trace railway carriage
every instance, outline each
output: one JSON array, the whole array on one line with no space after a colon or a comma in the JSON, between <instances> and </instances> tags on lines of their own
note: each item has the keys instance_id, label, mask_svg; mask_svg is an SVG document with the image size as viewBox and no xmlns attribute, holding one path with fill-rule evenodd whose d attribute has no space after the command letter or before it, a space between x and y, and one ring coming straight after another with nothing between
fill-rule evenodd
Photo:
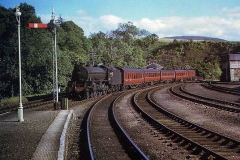
<instances>
[{"instance_id":1,"label":"railway carriage","mask_svg":"<svg viewBox=\"0 0 240 160\"><path fill-rule=\"evenodd\" d=\"M188 79L190 80L194 80L196 77L196 71L194 70L188 70Z\"/></svg>"},{"instance_id":2,"label":"railway carriage","mask_svg":"<svg viewBox=\"0 0 240 160\"><path fill-rule=\"evenodd\" d=\"M153 85L160 82L160 71L156 69L142 69L144 72L144 80L145 84L149 85Z\"/></svg>"},{"instance_id":3,"label":"railway carriage","mask_svg":"<svg viewBox=\"0 0 240 160\"><path fill-rule=\"evenodd\" d=\"M175 71L173 70L161 70L160 73L161 77L160 81L163 82L171 82L175 81L176 76L175 75Z\"/></svg>"},{"instance_id":4,"label":"railway carriage","mask_svg":"<svg viewBox=\"0 0 240 160\"><path fill-rule=\"evenodd\" d=\"M188 77L188 71L186 70L175 70L175 77L176 81L183 81L187 79Z\"/></svg>"},{"instance_id":5,"label":"railway carriage","mask_svg":"<svg viewBox=\"0 0 240 160\"><path fill-rule=\"evenodd\" d=\"M144 71L142 69L128 68L120 68L122 75L122 80L123 88L135 88L139 86L142 86L144 83Z\"/></svg>"},{"instance_id":6,"label":"railway carriage","mask_svg":"<svg viewBox=\"0 0 240 160\"><path fill-rule=\"evenodd\" d=\"M190 80L194 77L196 76L195 71L193 70L175 70L176 77L176 81L183 81Z\"/></svg>"}]
</instances>

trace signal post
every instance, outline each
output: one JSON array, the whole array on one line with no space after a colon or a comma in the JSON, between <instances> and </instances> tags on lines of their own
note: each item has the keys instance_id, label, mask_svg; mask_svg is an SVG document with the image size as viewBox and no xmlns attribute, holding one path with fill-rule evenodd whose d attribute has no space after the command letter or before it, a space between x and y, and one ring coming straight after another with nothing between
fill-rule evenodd
<instances>
[{"instance_id":1,"label":"signal post","mask_svg":"<svg viewBox=\"0 0 240 160\"><path fill-rule=\"evenodd\" d=\"M52 9L52 14L51 19L49 24L37 23L29 23L29 28L44 29L48 29L46 28L52 29L52 49L53 71L53 89L52 87L53 97L54 108L55 110L59 107L57 107L58 99L58 94L59 90L58 83L58 74L57 70L58 70L57 64L57 60L56 43L56 23L55 18L54 9Z\"/></svg>"}]
</instances>

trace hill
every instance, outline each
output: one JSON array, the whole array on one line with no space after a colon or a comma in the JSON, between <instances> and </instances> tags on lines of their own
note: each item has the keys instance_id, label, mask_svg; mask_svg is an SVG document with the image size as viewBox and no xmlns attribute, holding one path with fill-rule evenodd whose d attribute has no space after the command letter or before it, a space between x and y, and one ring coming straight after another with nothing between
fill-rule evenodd
<instances>
[{"instance_id":1,"label":"hill","mask_svg":"<svg viewBox=\"0 0 240 160\"><path fill-rule=\"evenodd\" d=\"M209 37L199 36L174 36L172 37L165 37L162 39L169 40L175 40L173 39L180 40L189 40L191 39L195 41L212 41L223 42L227 42L227 40L216 38Z\"/></svg>"}]
</instances>

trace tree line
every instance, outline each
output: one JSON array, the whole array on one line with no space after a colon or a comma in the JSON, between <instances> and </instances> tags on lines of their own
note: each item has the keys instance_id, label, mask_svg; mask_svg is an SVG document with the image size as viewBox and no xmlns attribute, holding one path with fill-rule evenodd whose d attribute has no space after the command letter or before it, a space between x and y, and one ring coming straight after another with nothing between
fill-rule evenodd
<instances>
[{"instance_id":1,"label":"tree line","mask_svg":"<svg viewBox=\"0 0 240 160\"><path fill-rule=\"evenodd\" d=\"M161 65L166 69L195 69L201 77L217 79L221 76L220 64L221 56L232 52L237 53L239 49L240 44L236 42L224 42L202 41L195 42L191 40L185 41L181 41L175 40L171 42L159 40L159 37L155 34L150 33L146 30L137 28L132 22L120 23L117 29L106 33L100 32L91 34L89 37L84 36L84 32L82 28L78 26L72 21L66 21L60 16L57 22L57 45L58 67L58 80L63 90L67 85L67 81L71 80L71 73L75 64L92 64L93 60L95 64L111 65L119 67L126 67L143 68L147 65L147 61L152 60ZM52 30L48 29L32 29L28 28L28 24L32 22L37 23L41 23L41 18L36 16L34 7L25 3L21 3L19 7L21 8L21 46L22 68L22 87L23 95L46 93L50 93L52 89L52 67L53 63L52 56ZM0 98L15 96L19 95L18 50L18 39L17 24L15 14L15 8L11 8L7 9L0 6L0 91ZM92 51L95 56L90 56Z\"/></svg>"}]
</instances>

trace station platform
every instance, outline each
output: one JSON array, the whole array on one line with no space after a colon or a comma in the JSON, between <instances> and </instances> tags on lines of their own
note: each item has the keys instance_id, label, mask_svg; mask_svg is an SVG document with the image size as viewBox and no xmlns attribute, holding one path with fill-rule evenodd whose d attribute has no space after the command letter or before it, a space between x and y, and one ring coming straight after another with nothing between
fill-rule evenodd
<instances>
[{"instance_id":1,"label":"station platform","mask_svg":"<svg viewBox=\"0 0 240 160\"><path fill-rule=\"evenodd\" d=\"M24 122L18 122L18 112L13 112L9 113L0 115L0 160L7 160L11 159L15 160L24 160L28 159L39 160L54 160L52 159L59 160L64 159L65 147L65 143L67 131L68 128L74 118L73 112L72 110L50 111L29 111L25 110L23 114Z\"/></svg>"}]
</instances>

